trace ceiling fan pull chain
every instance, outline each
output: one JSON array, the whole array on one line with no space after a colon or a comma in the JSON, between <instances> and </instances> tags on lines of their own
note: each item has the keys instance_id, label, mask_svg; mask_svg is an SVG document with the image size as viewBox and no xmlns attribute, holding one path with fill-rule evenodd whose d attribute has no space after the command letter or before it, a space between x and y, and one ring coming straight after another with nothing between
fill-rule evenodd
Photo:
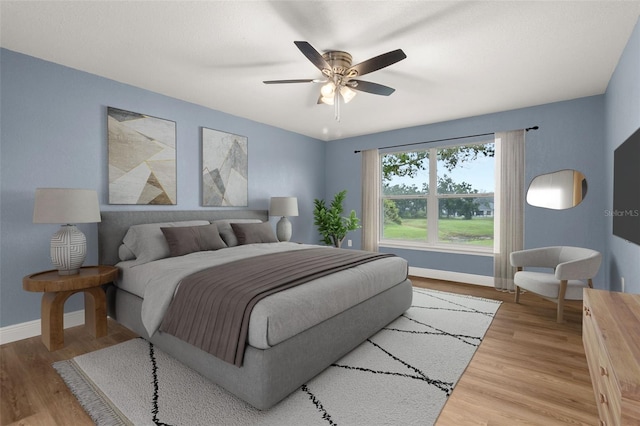
<instances>
[{"instance_id":1,"label":"ceiling fan pull chain","mask_svg":"<svg viewBox=\"0 0 640 426\"><path fill-rule=\"evenodd\" d=\"M339 122L340 120L340 92L338 87L334 92L334 110L335 120Z\"/></svg>"}]
</instances>

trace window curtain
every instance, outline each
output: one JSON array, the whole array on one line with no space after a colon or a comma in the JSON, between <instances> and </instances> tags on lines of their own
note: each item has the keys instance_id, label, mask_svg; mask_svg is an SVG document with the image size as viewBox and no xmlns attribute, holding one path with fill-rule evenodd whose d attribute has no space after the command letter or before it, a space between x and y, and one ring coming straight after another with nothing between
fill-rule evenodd
<instances>
[{"instance_id":1,"label":"window curtain","mask_svg":"<svg viewBox=\"0 0 640 426\"><path fill-rule=\"evenodd\" d=\"M362 150L362 174L361 178L362 182L362 212L361 216L362 234L362 250L378 252L380 210L379 202L381 179L380 167L378 149Z\"/></svg>"},{"instance_id":2,"label":"window curtain","mask_svg":"<svg viewBox=\"0 0 640 426\"><path fill-rule=\"evenodd\" d=\"M514 291L513 280L514 270L509 261L510 252L523 249L524 231L524 202L525 198L524 177L524 155L525 129L512 131L496 133L495 137L496 157L499 161L499 165L496 169L496 194L498 194L494 201L494 284L496 289L503 291Z\"/></svg>"}]
</instances>

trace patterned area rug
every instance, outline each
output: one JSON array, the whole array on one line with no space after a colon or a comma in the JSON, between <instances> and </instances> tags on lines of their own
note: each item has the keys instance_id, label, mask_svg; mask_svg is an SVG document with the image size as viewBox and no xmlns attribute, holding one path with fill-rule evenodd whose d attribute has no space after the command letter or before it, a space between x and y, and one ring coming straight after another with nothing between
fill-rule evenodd
<instances>
[{"instance_id":1,"label":"patterned area rug","mask_svg":"<svg viewBox=\"0 0 640 426\"><path fill-rule=\"evenodd\" d=\"M473 356L501 303L497 301L424 289L414 288L413 304L408 311L271 409L266 411L256 410L170 357L143 339L135 339L53 365L92 418L99 425L313 425L429 425L435 422L448 397Z\"/></svg>"}]
</instances>

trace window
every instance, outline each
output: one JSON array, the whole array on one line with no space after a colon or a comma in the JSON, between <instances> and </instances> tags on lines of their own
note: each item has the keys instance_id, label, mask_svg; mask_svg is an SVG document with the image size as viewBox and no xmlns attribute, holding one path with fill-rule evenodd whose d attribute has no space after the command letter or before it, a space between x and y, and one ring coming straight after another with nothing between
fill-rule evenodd
<instances>
[{"instance_id":1,"label":"window","mask_svg":"<svg viewBox=\"0 0 640 426\"><path fill-rule=\"evenodd\" d=\"M483 251L491 251L493 246L494 188L495 149L494 140L469 144L400 152L387 152L380 155L382 171L381 207L382 211L381 244L386 244Z\"/></svg>"}]
</instances>

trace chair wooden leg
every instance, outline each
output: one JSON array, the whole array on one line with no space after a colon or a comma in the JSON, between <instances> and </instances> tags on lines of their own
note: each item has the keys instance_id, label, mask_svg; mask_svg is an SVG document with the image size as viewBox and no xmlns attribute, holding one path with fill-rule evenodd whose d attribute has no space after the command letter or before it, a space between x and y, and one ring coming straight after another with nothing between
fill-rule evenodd
<instances>
[{"instance_id":1,"label":"chair wooden leg","mask_svg":"<svg viewBox=\"0 0 640 426\"><path fill-rule=\"evenodd\" d=\"M520 287L514 283L515 291L515 303L519 303L520 293ZM523 267L519 266L517 267L516 268L516 273L519 272L523 271ZM515 279L515 274L514 277Z\"/></svg>"},{"instance_id":2,"label":"chair wooden leg","mask_svg":"<svg viewBox=\"0 0 640 426\"><path fill-rule=\"evenodd\" d=\"M557 313L557 320L558 324L563 322L564 300L566 292L567 286L567 280L561 280L560 285L557 304L558 302Z\"/></svg>"}]
</instances>

